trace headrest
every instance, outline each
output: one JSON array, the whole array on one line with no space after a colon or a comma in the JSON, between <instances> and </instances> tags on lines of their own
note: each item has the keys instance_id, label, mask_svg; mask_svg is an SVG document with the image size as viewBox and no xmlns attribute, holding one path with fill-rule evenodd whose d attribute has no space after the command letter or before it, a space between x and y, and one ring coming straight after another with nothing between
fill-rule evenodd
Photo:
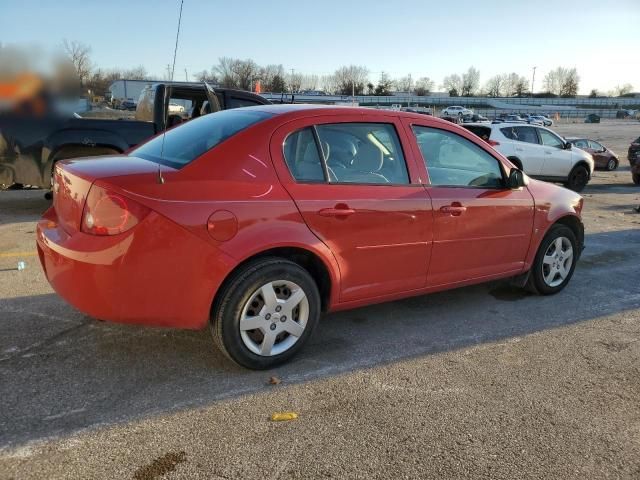
<instances>
[{"instance_id":1,"label":"headrest","mask_svg":"<svg viewBox=\"0 0 640 480\"><path fill-rule=\"evenodd\" d=\"M352 165L354 170L365 172L377 172L383 167L384 158L382 150L370 143L362 143L353 159Z\"/></svg>"}]
</instances>

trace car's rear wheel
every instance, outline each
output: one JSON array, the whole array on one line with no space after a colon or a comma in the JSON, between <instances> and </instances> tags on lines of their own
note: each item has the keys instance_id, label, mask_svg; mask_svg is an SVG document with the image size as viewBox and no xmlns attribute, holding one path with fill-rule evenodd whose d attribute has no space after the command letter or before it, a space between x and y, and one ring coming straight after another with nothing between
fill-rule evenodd
<instances>
[{"instance_id":1,"label":"car's rear wheel","mask_svg":"<svg viewBox=\"0 0 640 480\"><path fill-rule=\"evenodd\" d=\"M571 229L563 225L554 225L543 239L536 255L529 278L538 293L545 295L554 294L563 289L568 283L574 272L579 252L575 235Z\"/></svg>"},{"instance_id":2,"label":"car's rear wheel","mask_svg":"<svg viewBox=\"0 0 640 480\"><path fill-rule=\"evenodd\" d=\"M297 353L308 339L319 320L321 303L317 285L307 270L293 262L278 258L265 258L248 264L236 272L220 293L220 297L216 300L212 314L211 329L216 344L230 359L242 366L253 369L268 369L287 361Z\"/></svg>"},{"instance_id":3,"label":"car's rear wheel","mask_svg":"<svg viewBox=\"0 0 640 480\"><path fill-rule=\"evenodd\" d=\"M576 192L582 191L587 184L589 179L589 172L587 168L583 165L578 165L572 169L565 184L566 187Z\"/></svg>"},{"instance_id":4,"label":"car's rear wheel","mask_svg":"<svg viewBox=\"0 0 640 480\"><path fill-rule=\"evenodd\" d=\"M618 162L614 159L613 158L609 160L606 167L608 171L612 171L616 169L618 166Z\"/></svg>"}]
</instances>

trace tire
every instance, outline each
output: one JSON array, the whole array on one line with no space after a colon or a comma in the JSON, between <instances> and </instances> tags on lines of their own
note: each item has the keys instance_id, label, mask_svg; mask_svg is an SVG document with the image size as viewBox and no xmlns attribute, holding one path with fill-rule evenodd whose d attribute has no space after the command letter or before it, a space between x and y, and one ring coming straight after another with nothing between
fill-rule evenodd
<instances>
[{"instance_id":1,"label":"tire","mask_svg":"<svg viewBox=\"0 0 640 480\"><path fill-rule=\"evenodd\" d=\"M606 168L608 171L612 171L618 168L618 163L615 159L611 158L608 162L606 166Z\"/></svg>"},{"instance_id":2,"label":"tire","mask_svg":"<svg viewBox=\"0 0 640 480\"><path fill-rule=\"evenodd\" d=\"M210 325L214 342L223 353L234 362L246 368L260 370L272 368L290 360L303 346L310 337L318 322L321 308L321 302L318 287L309 272L296 263L281 258L269 257L259 259L244 266L228 281L214 304ZM296 298L292 303L293 307L287 305L286 300ZM257 328L245 328L255 325Z\"/></svg>"},{"instance_id":3,"label":"tire","mask_svg":"<svg viewBox=\"0 0 640 480\"><path fill-rule=\"evenodd\" d=\"M587 184L589 180L589 170L583 165L576 165L571 171L565 184L566 187L573 191L578 192L582 191Z\"/></svg>"},{"instance_id":4,"label":"tire","mask_svg":"<svg viewBox=\"0 0 640 480\"><path fill-rule=\"evenodd\" d=\"M543 239L534 260L529 279L530 286L541 295L552 295L564 289L573 275L579 254L576 237L572 230L564 225L557 224L552 226ZM572 257L568 257L569 249ZM555 269L556 274L552 275Z\"/></svg>"},{"instance_id":5,"label":"tire","mask_svg":"<svg viewBox=\"0 0 640 480\"><path fill-rule=\"evenodd\" d=\"M640 173L632 173L632 179L634 184L636 185L640 185Z\"/></svg>"}]
</instances>

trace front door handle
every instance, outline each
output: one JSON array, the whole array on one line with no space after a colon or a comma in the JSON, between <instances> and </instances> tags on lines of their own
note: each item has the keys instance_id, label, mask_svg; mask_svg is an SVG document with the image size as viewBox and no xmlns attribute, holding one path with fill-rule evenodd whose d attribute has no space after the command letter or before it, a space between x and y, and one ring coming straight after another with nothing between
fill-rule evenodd
<instances>
[{"instance_id":1,"label":"front door handle","mask_svg":"<svg viewBox=\"0 0 640 480\"><path fill-rule=\"evenodd\" d=\"M459 216L467 210L467 208L461 205L457 205L453 204L454 205L442 206L440 209L440 211L446 214L448 214L452 216Z\"/></svg>"},{"instance_id":2,"label":"front door handle","mask_svg":"<svg viewBox=\"0 0 640 480\"><path fill-rule=\"evenodd\" d=\"M326 208L322 209L317 213L321 216L328 217L346 217L356 213L356 210L350 208L346 205L340 205L340 204L333 208Z\"/></svg>"}]
</instances>

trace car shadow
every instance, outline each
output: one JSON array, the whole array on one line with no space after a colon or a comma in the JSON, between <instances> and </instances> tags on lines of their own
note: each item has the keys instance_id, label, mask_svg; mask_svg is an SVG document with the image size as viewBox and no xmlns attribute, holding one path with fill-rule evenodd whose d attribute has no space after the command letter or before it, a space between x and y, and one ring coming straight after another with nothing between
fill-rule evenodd
<instances>
[{"instance_id":1,"label":"car shadow","mask_svg":"<svg viewBox=\"0 0 640 480\"><path fill-rule=\"evenodd\" d=\"M548 297L533 296L513 288L506 282L496 282L331 314L324 317L310 342L295 360L272 371L253 372L235 366L214 348L208 331L188 331L127 326L94 321L74 310L53 294L0 300L1 336L0 343L0 448L17 446L29 441L67 434L89 427L102 426L162 413L208 405L221 400L267 389L269 376L278 375L286 384L309 381L416 357L452 350L569 325L640 307L640 271L637 267L640 230L626 230L587 235L587 247L570 285L560 294Z\"/></svg>"}]
</instances>

